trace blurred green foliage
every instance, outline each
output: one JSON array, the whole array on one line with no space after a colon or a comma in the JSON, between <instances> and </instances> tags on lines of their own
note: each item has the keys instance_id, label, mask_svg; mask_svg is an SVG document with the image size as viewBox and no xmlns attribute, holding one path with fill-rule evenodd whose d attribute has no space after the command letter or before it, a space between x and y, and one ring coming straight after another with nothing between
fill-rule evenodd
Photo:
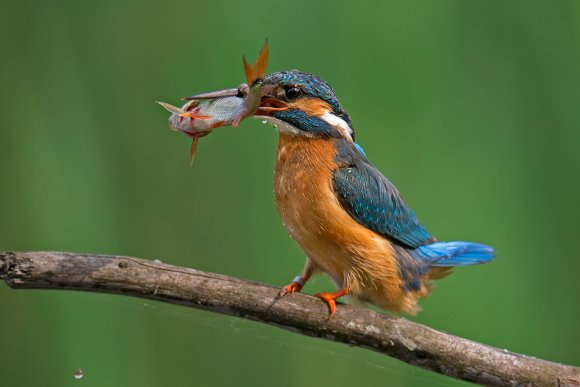
<instances>
[{"instance_id":1,"label":"blurred green foliage","mask_svg":"<svg viewBox=\"0 0 580 387\"><path fill-rule=\"evenodd\" d=\"M320 75L335 88L369 157L397 185L429 230L441 240L460 239L493 244L500 255L491 265L461 269L440 283L431 298L422 302L424 311L412 319L448 332L499 347L565 363L580 365L578 221L580 214L580 2L572 1L535 3L524 1L378 1L374 2L252 1L2 1L0 16L0 179L0 250L53 250L121 254L144 257L279 285L287 283L303 266L303 254L282 228L273 204L272 177L277 133L255 120L245 120L239 129L223 128L201 141L193 169L188 167L188 139L166 129L167 113L153 101L177 102L184 95L238 85L243 79L240 53L253 59L267 36L271 45L269 72L295 68ZM414 386L463 384L371 352L291 334L272 327L183 308L112 296L66 292L14 291L0 285L0 372L4 386L262 386L381 385ZM330 281L319 277L305 291L329 290ZM73 373L79 366L86 373L82 381L74 380Z\"/></svg>"}]
</instances>

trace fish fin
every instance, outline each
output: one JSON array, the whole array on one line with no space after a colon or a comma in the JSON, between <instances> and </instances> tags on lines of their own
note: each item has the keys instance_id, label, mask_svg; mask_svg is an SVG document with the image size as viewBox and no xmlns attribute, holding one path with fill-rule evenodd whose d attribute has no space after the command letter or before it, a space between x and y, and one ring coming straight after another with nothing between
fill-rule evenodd
<instances>
[{"instance_id":1,"label":"fish fin","mask_svg":"<svg viewBox=\"0 0 580 387\"><path fill-rule=\"evenodd\" d=\"M208 115L203 115L195 113L189 112L184 112L180 114L181 117L185 117L197 119L210 119L213 117Z\"/></svg>"},{"instance_id":2,"label":"fish fin","mask_svg":"<svg viewBox=\"0 0 580 387\"><path fill-rule=\"evenodd\" d=\"M239 125L241 121L245 116L245 112L243 110L242 112L235 116L233 119L231 126L236 127L236 129Z\"/></svg>"},{"instance_id":3,"label":"fish fin","mask_svg":"<svg viewBox=\"0 0 580 387\"><path fill-rule=\"evenodd\" d=\"M190 168L193 164L193 163L197 149L198 143L199 141L199 137L195 136L193 138L190 150Z\"/></svg>"},{"instance_id":4,"label":"fish fin","mask_svg":"<svg viewBox=\"0 0 580 387\"><path fill-rule=\"evenodd\" d=\"M168 103L156 101L156 102L168 111L175 114L180 114L180 116L183 112L183 110L182 109L172 105Z\"/></svg>"},{"instance_id":5,"label":"fish fin","mask_svg":"<svg viewBox=\"0 0 580 387\"><path fill-rule=\"evenodd\" d=\"M264 78L268 61L269 51L268 39L266 39L262 48L255 62L251 66L246 60L244 56L243 59L244 69L245 73L247 82L250 87L256 80Z\"/></svg>"}]
</instances>

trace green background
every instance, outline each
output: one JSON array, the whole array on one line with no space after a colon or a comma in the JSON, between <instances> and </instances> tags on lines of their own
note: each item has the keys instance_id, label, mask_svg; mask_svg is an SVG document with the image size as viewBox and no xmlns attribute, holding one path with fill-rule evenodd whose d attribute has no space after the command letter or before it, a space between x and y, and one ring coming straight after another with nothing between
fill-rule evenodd
<instances>
[{"instance_id":1,"label":"green background","mask_svg":"<svg viewBox=\"0 0 580 387\"><path fill-rule=\"evenodd\" d=\"M432 297L422 302L423 312L411 319L444 331L498 347L556 361L580 365L578 222L580 215L580 2L478 1L323 2L305 1L101 1L2 1L0 15L0 250L54 250L132 255L283 286L303 268L303 252L285 233L273 205L272 176L277 138L274 128L246 119L238 129L223 128L201 141L193 168L188 168L188 138L166 129L167 113L153 101L179 102L178 98L193 93L235 86L243 81L241 54L253 59L267 36L271 43L269 71L298 69L320 75L332 85L351 118L368 156L398 187L429 230L441 240L471 240L494 245L499 258L490 265L462 269L439 283ZM0 373L2 386L376 386L464 385L369 351L300 336L273 327L189 309L116 296L68 292L14 291L0 284ZM304 289L308 293L330 289L330 281L320 276ZM77 367L86 372L82 381L72 378Z\"/></svg>"}]
</instances>

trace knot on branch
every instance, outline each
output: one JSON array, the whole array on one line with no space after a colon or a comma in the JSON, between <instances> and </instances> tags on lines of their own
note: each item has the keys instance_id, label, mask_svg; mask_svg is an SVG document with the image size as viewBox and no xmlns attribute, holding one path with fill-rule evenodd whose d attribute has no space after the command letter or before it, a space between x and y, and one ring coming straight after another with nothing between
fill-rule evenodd
<instances>
[{"instance_id":1,"label":"knot on branch","mask_svg":"<svg viewBox=\"0 0 580 387\"><path fill-rule=\"evenodd\" d=\"M17 254L13 252L2 252L0 255L0 278L5 280L6 284L12 287L24 282L26 278L30 276L32 272L32 260L28 259L23 260L17 257Z\"/></svg>"},{"instance_id":2,"label":"knot on branch","mask_svg":"<svg viewBox=\"0 0 580 387\"><path fill-rule=\"evenodd\" d=\"M14 257L14 254L11 252L5 252L0 254L0 278L3 279L7 277L11 262L15 261L10 259Z\"/></svg>"}]
</instances>

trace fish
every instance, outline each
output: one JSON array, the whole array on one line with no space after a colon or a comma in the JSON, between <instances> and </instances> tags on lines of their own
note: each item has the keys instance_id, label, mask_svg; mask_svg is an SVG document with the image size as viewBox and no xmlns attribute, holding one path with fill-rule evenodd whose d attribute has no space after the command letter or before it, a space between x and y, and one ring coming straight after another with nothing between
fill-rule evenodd
<instances>
[{"instance_id":1,"label":"fish","mask_svg":"<svg viewBox=\"0 0 580 387\"><path fill-rule=\"evenodd\" d=\"M260 106L262 85L266 70L269 52L268 40L266 40L256 60L250 66L245 57L242 58L247 83L243 83L235 89L228 89L215 92L199 94L183 98L188 101L181 107L177 107L168 103L158 101L159 104L172 114L169 118L169 128L181 132L192 138L192 142L190 150L190 165L192 165L197 149L199 138L206 136L215 129L222 126L230 126L237 127L242 120L256 112Z\"/></svg>"}]
</instances>

